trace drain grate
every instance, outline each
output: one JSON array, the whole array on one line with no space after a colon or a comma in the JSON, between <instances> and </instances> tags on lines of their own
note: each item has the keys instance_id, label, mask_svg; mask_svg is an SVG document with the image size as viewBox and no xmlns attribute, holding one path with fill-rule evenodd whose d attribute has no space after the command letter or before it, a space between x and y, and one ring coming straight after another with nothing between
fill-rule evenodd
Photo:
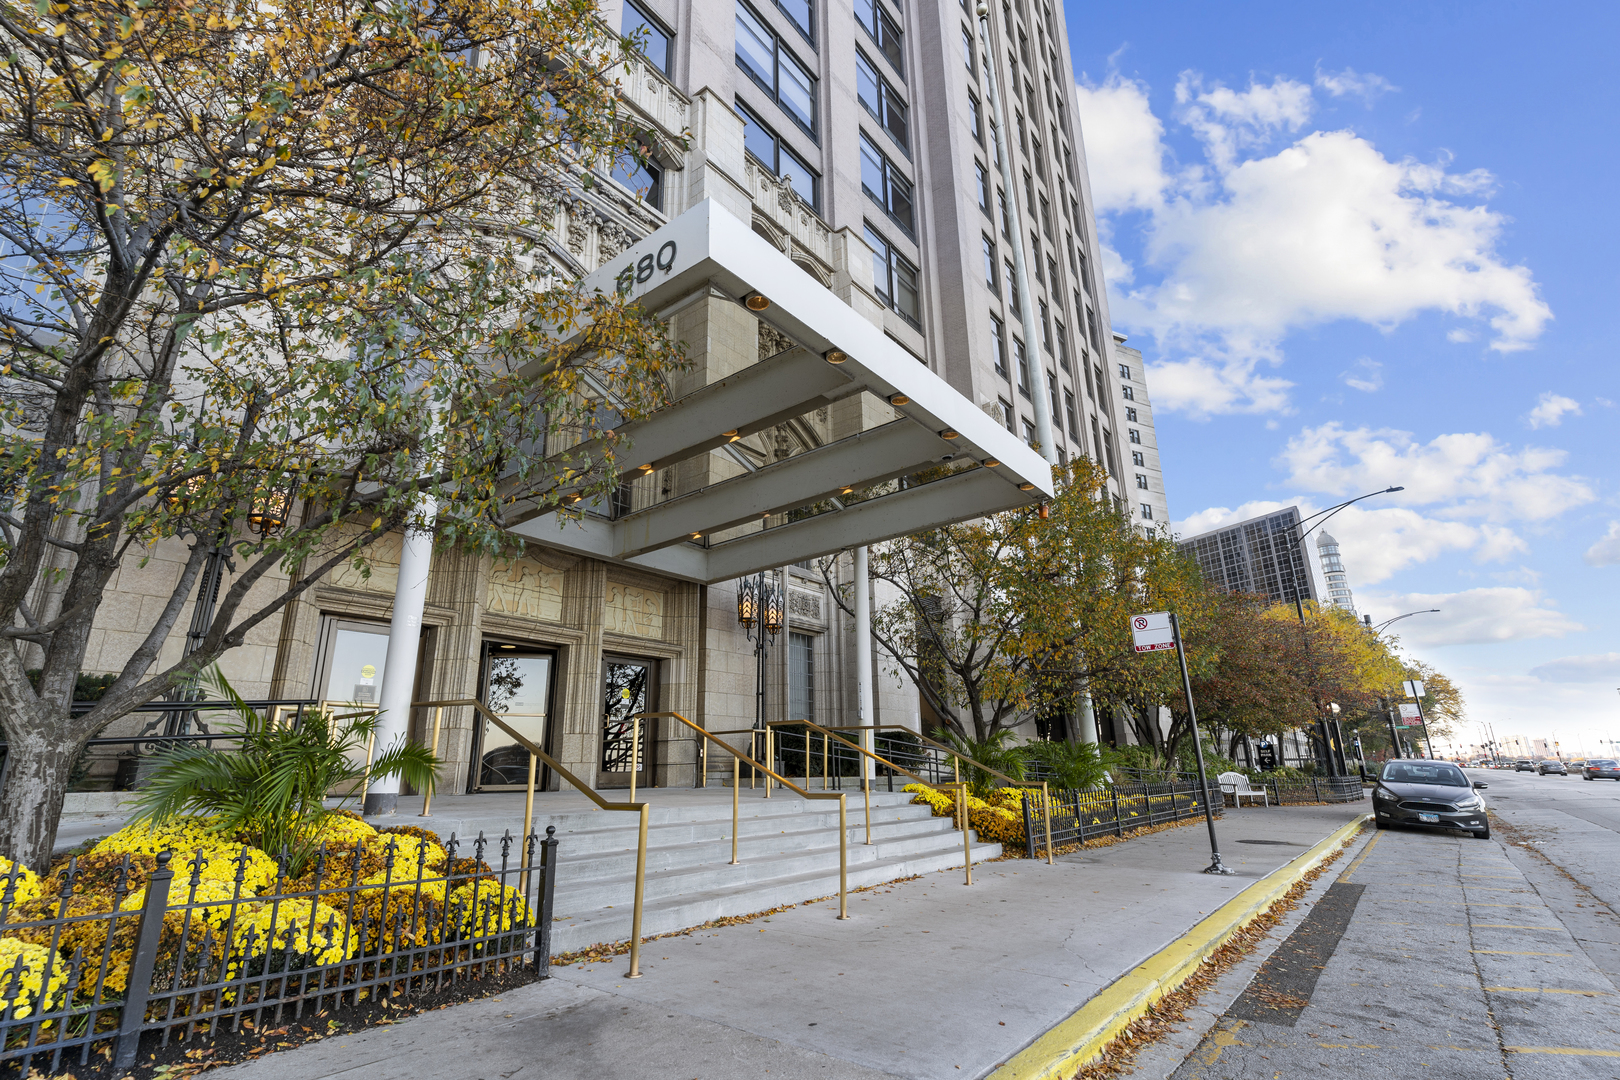
<instances>
[{"instance_id":1,"label":"drain grate","mask_svg":"<svg viewBox=\"0 0 1620 1080\"><path fill-rule=\"evenodd\" d=\"M1297 846L1302 847L1306 845L1290 842L1277 840L1263 839L1243 839L1235 841L1238 843L1257 845L1284 846Z\"/></svg>"}]
</instances>

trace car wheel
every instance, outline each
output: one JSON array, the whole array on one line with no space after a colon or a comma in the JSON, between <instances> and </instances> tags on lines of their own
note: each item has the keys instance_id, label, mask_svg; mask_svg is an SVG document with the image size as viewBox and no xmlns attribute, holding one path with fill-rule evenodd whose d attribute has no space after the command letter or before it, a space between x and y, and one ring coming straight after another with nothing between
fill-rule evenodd
<instances>
[{"instance_id":1,"label":"car wheel","mask_svg":"<svg viewBox=\"0 0 1620 1080\"><path fill-rule=\"evenodd\" d=\"M1594 777L1586 776L1582 778L1588 781L1592 781Z\"/></svg>"},{"instance_id":2,"label":"car wheel","mask_svg":"<svg viewBox=\"0 0 1620 1080\"><path fill-rule=\"evenodd\" d=\"M1491 835L1488 826L1487 828L1474 832L1475 837L1484 840L1489 840Z\"/></svg>"},{"instance_id":3,"label":"car wheel","mask_svg":"<svg viewBox=\"0 0 1620 1080\"><path fill-rule=\"evenodd\" d=\"M1375 818L1375 825L1377 829L1382 830L1386 829L1388 827L1386 822Z\"/></svg>"}]
</instances>

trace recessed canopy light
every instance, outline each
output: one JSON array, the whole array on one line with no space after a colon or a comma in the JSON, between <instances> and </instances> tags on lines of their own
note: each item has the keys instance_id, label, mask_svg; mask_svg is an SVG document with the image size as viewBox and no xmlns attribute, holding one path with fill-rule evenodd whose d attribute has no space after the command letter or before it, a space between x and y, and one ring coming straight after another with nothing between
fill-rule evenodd
<instances>
[{"instance_id":1,"label":"recessed canopy light","mask_svg":"<svg viewBox=\"0 0 1620 1080\"><path fill-rule=\"evenodd\" d=\"M986 459L983 463L984 467L993 468L997 467L1001 464L999 460L991 458L993 459Z\"/></svg>"},{"instance_id":2,"label":"recessed canopy light","mask_svg":"<svg viewBox=\"0 0 1620 1080\"><path fill-rule=\"evenodd\" d=\"M642 475L650 474L654 470L654 466L650 462L639 466L639 470Z\"/></svg>"},{"instance_id":3,"label":"recessed canopy light","mask_svg":"<svg viewBox=\"0 0 1620 1080\"><path fill-rule=\"evenodd\" d=\"M939 436L946 441L957 439L960 434L956 431L951 429L947 429L939 432Z\"/></svg>"},{"instance_id":4,"label":"recessed canopy light","mask_svg":"<svg viewBox=\"0 0 1620 1080\"><path fill-rule=\"evenodd\" d=\"M845 486L840 490L839 495L848 495L853 492L853 488L850 486Z\"/></svg>"},{"instance_id":5,"label":"recessed canopy light","mask_svg":"<svg viewBox=\"0 0 1620 1080\"><path fill-rule=\"evenodd\" d=\"M833 349L824 354L824 359L831 364L842 364L848 359L847 354L837 349Z\"/></svg>"},{"instance_id":6,"label":"recessed canopy light","mask_svg":"<svg viewBox=\"0 0 1620 1080\"><path fill-rule=\"evenodd\" d=\"M910 398L903 394L895 394L888 399L889 403L894 406L902 406L910 402Z\"/></svg>"},{"instance_id":7,"label":"recessed canopy light","mask_svg":"<svg viewBox=\"0 0 1620 1080\"><path fill-rule=\"evenodd\" d=\"M769 308L771 303L769 299L761 294L754 293L747 296L744 301L745 305L750 311L761 312Z\"/></svg>"},{"instance_id":8,"label":"recessed canopy light","mask_svg":"<svg viewBox=\"0 0 1620 1080\"><path fill-rule=\"evenodd\" d=\"M1035 485L1029 482L1025 482L1018 485L1019 490L1024 491L1030 491L1034 489Z\"/></svg>"}]
</instances>

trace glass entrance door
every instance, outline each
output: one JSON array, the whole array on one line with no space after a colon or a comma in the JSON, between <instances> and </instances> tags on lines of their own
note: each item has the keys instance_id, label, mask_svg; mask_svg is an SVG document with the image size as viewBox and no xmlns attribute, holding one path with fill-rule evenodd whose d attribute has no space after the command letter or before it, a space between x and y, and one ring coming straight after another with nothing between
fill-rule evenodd
<instances>
[{"instance_id":1,"label":"glass entrance door","mask_svg":"<svg viewBox=\"0 0 1620 1080\"><path fill-rule=\"evenodd\" d=\"M652 786L655 763L653 759L658 721L644 719L640 725L639 750L633 753L633 732L635 726L628 718L638 713L653 711L657 709L656 661L604 657L604 668L600 767L597 786L602 788L629 787L633 759L638 767L637 786Z\"/></svg>"},{"instance_id":2,"label":"glass entrance door","mask_svg":"<svg viewBox=\"0 0 1620 1080\"><path fill-rule=\"evenodd\" d=\"M480 699L508 725L548 753L552 752L548 742L555 654L550 651L491 642L485 644ZM526 789L530 752L497 725L485 720L480 725L475 791ZM541 764L536 786L543 790L549 782L548 770Z\"/></svg>"}]
</instances>

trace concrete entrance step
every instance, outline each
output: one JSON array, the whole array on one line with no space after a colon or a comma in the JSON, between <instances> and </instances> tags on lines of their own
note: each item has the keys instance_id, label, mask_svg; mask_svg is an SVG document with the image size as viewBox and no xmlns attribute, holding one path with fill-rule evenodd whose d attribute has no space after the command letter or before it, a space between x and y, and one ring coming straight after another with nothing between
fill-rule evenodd
<instances>
[{"instance_id":1,"label":"concrete entrance step","mask_svg":"<svg viewBox=\"0 0 1620 1080\"><path fill-rule=\"evenodd\" d=\"M831 871L821 870L752 882L724 884L644 903L642 932L644 937L688 929L716 919L748 914L836 894L838 885L835 848ZM578 950L595 944L627 940L630 936L632 912L628 900L622 905L568 914L560 901L552 932L552 951L557 954ZM847 875L850 890L910 876L962 867L961 835L954 831L944 834L955 841L951 848L937 847L931 852L869 861L858 865L852 862ZM974 843L972 850L975 864L995 857L1002 851L999 844ZM722 865L721 870L744 869ZM857 848L850 847L852 859Z\"/></svg>"}]
</instances>

